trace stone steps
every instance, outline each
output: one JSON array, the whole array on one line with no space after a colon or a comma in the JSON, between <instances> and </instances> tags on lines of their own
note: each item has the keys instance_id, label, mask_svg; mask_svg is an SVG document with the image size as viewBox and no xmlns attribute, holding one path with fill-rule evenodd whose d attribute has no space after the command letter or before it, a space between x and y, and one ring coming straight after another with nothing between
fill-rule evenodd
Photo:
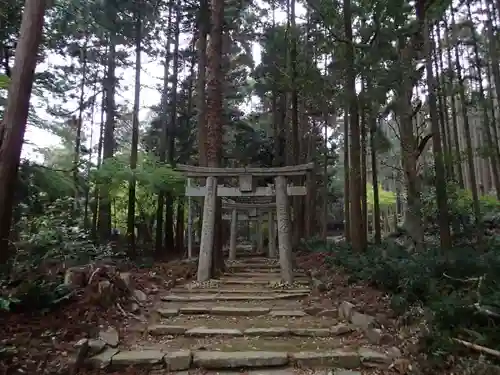
<instances>
[{"instance_id":1,"label":"stone steps","mask_svg":"<svg viewBox=\"0 0 500 375\"><path fill-rule=\"evenodd\" d=\"M174 288L169 291L176 294L189 293L211 293L234 294L248 294L259 295L261 294L292 293L292 294L297 293L301 294L310 292L310 289L300 288L302 289L258 289L254 288L232 289L198 288L194 289L182 288Z\"/></svg>"},{"instance_id":2,"label":"stone steps","mask_svg":"<svg viewBox=\"0 0 500 375\"><path fill-rule=\"evenodd\" d=\"M190 302L213 301L270 301L278 299L287 299L298 298L307 296L309 292L303 293L278 293L272 296L266 295L251 295L225 294L204 294L182 295L175 295L175 294L163 296L161 298L162 301L169 302Z\"/></svg>"},{"instance_id":3,"label":"stone steps","mask_svg":"<svg viewBox=\"0 0 500 375\"><path fill-rule=\"evenodd\" d=\"M328 328L298 328L276 327L258 327L242 329L230 328L211 328L181 325L159 324L155 324L147 327L147 332L153 336L178 336L197 337L204 338L217 336L232 337L280 337L284 338L289 337L337 337L354 331L354 329L346 325L342 324Z\"/></svg>"},{"instance_id":4,"label":"stone steps","mask_svg":"<svg viewBox=\"0 0 500 375\"><path fill-rule=\"evenodd\" d=\"M245 374L250 375L303 375L304 371L300 369L291 367L280 368L276 367L265 369L249 370L245 371ZM362 375L360 371L356 371L343 369L317 369L313 371L310 370L306 373L309 375ZM228 369L230 370L218 371L204 371L204 375L242 375L241 371L236 371ZM170 375L190 375L186 372L174 372Z\"/></svg>"},{"instance_id":5,"label":"stone steps","mask_svg":"<svg viewBox=\"0 0 500 375\"><path fill-rule=\"evenodd\" d=\"M88 360L93 367L115 371L123 370L131 366L158 370L162 368L168 371L180 371L195 368L200 368L206 370L239 370L245 368L256 369L289 366L296 366L302 368L322 368L347 369L370 368L377 366L386 366L390 365L390 359L385 355L364 347L357 349L342 348L323 351L310 351L298 352L276 351L199 351L183 350L166 352L160 349L120 350L110 348Z\"/></svg>"},{"instance_id":6,"label":"stone steps","mask_svg":"<svg viewBox=\"0 0 500 375\"><path fill-rule=\"evenodd\" d=\"M209 306L188 306L190 305L178 308L161 308L156 310L156 313L162 318L168 318L180 315L201 315L224 316L234 316L247 317L268 315L272 317L301 317L309 315L306 310L291 310L277 309L269 307L242 307L220 306L211 307ZM317 317L326 316L330 317L333 315L330 309L316 312Z\"/></svg>"},{"instance_id":7,"label":"stone steps","mask_svg":"<svg viewBox=\"0 0 500 375\"><path fill-rule=\"evenodd\" d=\"M281 277L281 273L280 271L274 272L258 271L260 272L242 272L238 271L238 272L225 273L224 276L241 277L249 277L253 279L256 278L267 278L280 279ZM295 277L300 279L307 278L306 274L302 272L296 272Z\"/></svg>"},{"instance_id":8,"label":"stone steps","mask_svg":"<svg viewBox=\"0 0 500 375\"><path fill-rule=\"evenodd\" d=\"M219 279L219 284L238 284L247 285L256 284L265 285L271 283L277 283L281 282L281 277L271 278L240 278L224 276ZM309 285L309 278L303 278L299 277L294 279L294 283L300 284L304 284Z\"/></svg>"}]
</instances>

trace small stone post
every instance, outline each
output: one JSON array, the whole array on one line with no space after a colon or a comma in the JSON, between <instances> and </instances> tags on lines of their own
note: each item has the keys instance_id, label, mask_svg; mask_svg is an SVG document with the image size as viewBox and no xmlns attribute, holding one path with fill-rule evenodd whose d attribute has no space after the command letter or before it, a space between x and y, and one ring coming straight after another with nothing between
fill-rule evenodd
<instances>
[{"instance_id":1,"label":"small stone post","mask_svg":"<svg viewBox=\"0 0 500 375\"><path fill-rule=\"evenodd\" d=\"M235 260L236 258L236 249L237 243L236 245L237 237L237 210L233 208L231 216L230 237L230 244L229 259L231 260Z\"/></svg>"},{"instance_id":2,"label":"small stone post","mask_svg":"<svg viewBox=\"0 0 500 375\"><path fill-rule=\"evenodd\" d=\"M258 212L257 223L257 243L258 253L263 252L264 245L263 224L263 222L261 212Z\"/></svg>"},{"instance_id":3,"label":"small stone post","mask_svg":"<svg viewBox=\"0 0 500 375\"><path fill-rule=\"evenodd\" d=\"M274 214L272 210L270 210L268 214L268 232L269 236L268 249L268 254L269 258L276 258L277 255L276 250L276 231L275 227Z\"/></svg>"},{"instance_id":4,"label":"small stone post","mask_svg":"<svg viewBox=\"0 0 500 375\"><path fill-rule=\"evenodd\" d=\"M188 259L192 259L192 250L193 230L192 225L193 225L192 204L192 198L190 195L188 198L188 222L187 229L188 255ZM191 183L191 181L188 177L187 182L187 186L190 187Z\"/></svg>"},{"instance_id":5,"label":"small stone post","mask_svg":"<svg viewBox=\"0 0 500 375\"><path fill-rule=\"evenodd\" d=\"M282 280L288 283L293 283L292 255L292 251L290 227L290 222L288 210L287 181L285 176L278 176L275 178L276 200L276 206L278 229L279 257Z\"/></svg>"},{"instance_id":6,"label":"small stone post","mask_svg":"<svg viewBox=\"0 0 500 375\"><path fill-rule=\"evenodd\" d=\"M214 242L216 204L217 196L217 178L212 176L206 178L206 193L204 201L203 214L202 230L200 242L200 249L198 265L197 282L203 282L209 280L211 275L212 257L213 242Z\"/></svg>"}]
</instances>

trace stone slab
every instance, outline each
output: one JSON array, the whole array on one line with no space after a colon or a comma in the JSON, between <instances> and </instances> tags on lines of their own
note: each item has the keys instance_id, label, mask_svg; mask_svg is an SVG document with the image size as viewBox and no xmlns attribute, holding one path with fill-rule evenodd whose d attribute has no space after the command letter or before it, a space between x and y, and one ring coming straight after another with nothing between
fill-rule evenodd
<instances>
[{"instance_id":1,"label":"stone slab","mask_svg":"<svg viewBox=\"0 0 500 375\"><path fill-rule=\"evenodd\" d=\"M118 349L108 348L107 347L104 351L87 359L85 362L87 364L91 367L97 369L103 369L108 367L111 363L113 357L118 353Z\"/></svg>"},{"instance_id":2,"label":"stone slab","mask_svg":"<svg viewBox=\"0 0 500 375\"><path fill-rule=\"evenodd\" d=\"M186 370L190 368L192 360L192 355L191 351L187 350L179 350L181 351L167 352L163 358L167 371L173 371Z\"/></svg>"},{"instance_id":3,"label":"stone slab","mask_svg":"<svg viewBox=\"0 0 500 375\"><path fill-rule=\"evenodd\" d=\"M179 309L179 313L182 314L191 315L195 315L197 314L202 315L209 314L212 308L209 306L184 306Z\"/></svg>"},{"instance_id":4,"label":"stone slab","mask_svg":"<svg viewBox=\"0 0 500 375\"><path fill-rule=\"evenodd\" d=\"M358 353L362 365L366 367L385 367L390 365L392 361L390 357L383 353L374 350L369 348L359 348Z\"/></svg>"},{"instance_id":5,"label":"stone slab","mask_svg":"<svg viewBox=\"0 0 500 375\"><path fill-rule=\"evenodd\" d=\"M121 351L112 357L111 366L114 368L119 367L121 368L131 366L144 366L161 364L165 355L165 353L159 350L133 350L129 351Z\"/></svg>"},{"instance_id":6,"label":"stone slab","mask_svg":"<svg viewBox=\"0 0 500 375\"><path fill-rule=\"evenodd\" d=\"M271 308L257 307L232 307L218 306L214 307L210 310L210 314L214 315L225 316L259 316L268 314Z\"/></svg>"},{"instance_id":7,"label":"stone slab","mask_svg":"<svg viewBox=\"0 0 500 375\"><path fill-rule=\"evenodd\" d=\"M154 336L171 335L181 335L185 333L188 329L188 328L183 326L167 325L160 324L156 324L148 327L148 333Z\"/></svg>"},{"instance_id":8,"label":"stone slab","mask_svg":"<svg viewBox=\"0 0 500 375\"><path fill-rule=\"evenodd\" d=\"M291 334L295 336L308 337L327 337L332 336L332 332L327 328L301 328L297 329L293 329L291 330Z\"/></svg>"},{"instance_id":9,"label":"stone slab","mask_svg":"<svg viewBox=\"0 0 500 375\"><path fill-rule=\"evenodd\" d=\"M308 295L308 293L281 293L270 296L268 295L237 295L233 294L223 295L219 294L207 295L191 295L185 296L173 295L161 296L162 301L171 302L192 302L215 301L258 301L271 300L293 298L303 297Z\"/></svg>"},{"instance_id":10,"label":"stone slab","mask_svg":"<svg viewBox=\"0 0 500 375\"><path fill-rule=\"evenodd\" d=\"M360 355L354 351L333 350L331 351L323 352L319 351L311 352L304 352L290 353L293 363L298 366L306 368L313 367L320 367L324 368L331 367L338 367L348 369L357 369L361 364Z\"/></svg>"},{"instance_id":11,"label":"stone slab","mask_svg":"<svg viewBox=\"0 0 500 375\"><path fill-rule=\"evenodd\" d=\"M282 327L270 327L266 328L250 328L243 331L244 336L252 336L273 337L278 337L285 336L290 334L290 330L288 328Z\"/></svg>"},{"instance_id":12,"label":"stone slab","mask_svg":"<svg viewBox=\"0 0 500 375\"><path fill-rule=\"evenodd\" d=\"M213 328L198 327L189 330L185 332L186 335L196 337L222 336L227 336L236 337L243 336L243 334L240 330L236 329Z\"/></svg>"},{"instance_id":13,"label":"stone slab","mask_svg":"<svg viewBox=\"0 0 500 375\"><path fill-rule=\"evenodd\" d=\"M223 352L201 351L193 353L193 362L194 366L206 369L223 369L266 367L285 366L288 362L288 354L285 352L250 351L244 352Z\"/></svg>"},{"instance_id":14,"label":"stone slab","mask_svg":"<svg viewBox=\"0 0 500 375\"><path fill-rule=\"evenodd\" d=\"M304 311L300 310L271 310L269 314L270 316L277 317L303 317L307 315Z\"/></svg>"},{"instance_id":15,"label":"stone slab","mask_svg":"<svg viewBox=\"0 0 500 375\"><path fill-rule=\"evenodd\" d=\"M165 318L173 317L178 315L179 313L179 309L173 308L160 308L156 310L156 311L160 317Z\"/></svg>"},{"instance_id":16,"label":"stone slab","mask_svg":"<svg viewBox=\"0 0 500 375\"><path fill-rule=\"evenodd\" d=\"M234 288L230 289L208 288L193 289L189 290L184 288L174 288L169 291L178 295L189 293L189 294L198 293L212 293L235 294L273 294L300 293L298 294L306 293L310 293L310 289L303 288L299 289L270 289L264 288Z\"/></svg>"}]
</instances>

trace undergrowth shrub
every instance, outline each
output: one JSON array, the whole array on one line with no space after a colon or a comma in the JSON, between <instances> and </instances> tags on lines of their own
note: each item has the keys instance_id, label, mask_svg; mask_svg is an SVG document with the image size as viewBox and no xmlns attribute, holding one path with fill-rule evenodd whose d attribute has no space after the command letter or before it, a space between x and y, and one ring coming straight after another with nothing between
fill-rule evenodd
<instances>
[{"instance_id":1,"label":"undergrowth shrub","mask_svg":"<svg viewBox=\"0 0 500 375\"><path fill-rule=\"evenodd\" d=\"M326 262L333 267L342 268L349 274L352 282L362 280L377 288L390 292L392 296L392 308L398 313L403 314L416 304L426 306L432 313L432 339L428 339L429 350L435 350L437 345L442 347L444 337L448 344L450 336L463 338L485 346L500 349L500 278L500 245L496 240L492 241L486 251L479 251L472 246L455 248L451 251L445 252L437 248L430 248L420 253L411 253L401 246L394 243L385 243L379 246L370 245L366 252L361 253L353 251L347 244L326 243L316 240L304 243L307 249L314 252L319 251L327 253Z\"/></svg>"},{"instance_id":2,"label":"undergrowth shrub","mask_svg":"<svg viewBox=\"0 0 500 375\"><path fill-rule=\"evenodd\" d=\"M74 293L63 282L65 268L81 265L104 258L124 258L125 254L108 246L99 246L94 244L88 232L83 229L82 216L75 212L73 198L66 198L56 200L46 205L43 214L33 217L26 215L21 215L21 219L17 222L16 229L19 234L19 241L15 244L17 249L16 255L8 266L0 272L0 310L29 310L50 308L68 299Z\"/></svg>"}]
</instances>

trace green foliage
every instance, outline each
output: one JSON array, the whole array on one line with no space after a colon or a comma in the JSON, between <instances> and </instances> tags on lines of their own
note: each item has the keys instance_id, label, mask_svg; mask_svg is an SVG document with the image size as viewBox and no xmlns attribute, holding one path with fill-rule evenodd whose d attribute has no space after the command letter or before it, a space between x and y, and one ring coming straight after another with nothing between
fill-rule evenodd
<instances>
[{"instance_id":1,"label":"green foliage","mask_svg":"<svg viewBox=\"0 0 500 375\"><path fill-rule=\"evenodd\" d=\"M392 294L392 307L397 313L408 314L415 305L425 306L431 313L432 337L427 338L428 349L434 353L438 344L442 345L444 339L449 344L450 335L480 333L482 338L480 344L500 349L500 330L484 310L487 309L495 313L500 310L500 294L497 289L500 282L500 243L493 239L486 251L480 253L472 246L456 248L446 253L437 248L429 248L423 253L412 253L394 243L385 243L380 246L370 246L365 253L354 252L347 244L330 244L315 240L304 244L311 251L327 252L327 261L333 268L342 267L351 275L350 281L354 282L362 280L377 288L385 290Z\"/></svg>"},{"instance_id":2,"label":"green foliage","mask_svg":"<svg viewBox=\"0 0 500 375\"><path fill-rule=\"evenodd\" d=\"M378 191L379 195L379 202L381 207L386 207L391 206L396 204L396 194L392 192L384 190L380 184ZM374 202L373 185L369 183L366 184L367 194L367 202L370 207L373 207Z\"/></svg>"}]
</instances>

